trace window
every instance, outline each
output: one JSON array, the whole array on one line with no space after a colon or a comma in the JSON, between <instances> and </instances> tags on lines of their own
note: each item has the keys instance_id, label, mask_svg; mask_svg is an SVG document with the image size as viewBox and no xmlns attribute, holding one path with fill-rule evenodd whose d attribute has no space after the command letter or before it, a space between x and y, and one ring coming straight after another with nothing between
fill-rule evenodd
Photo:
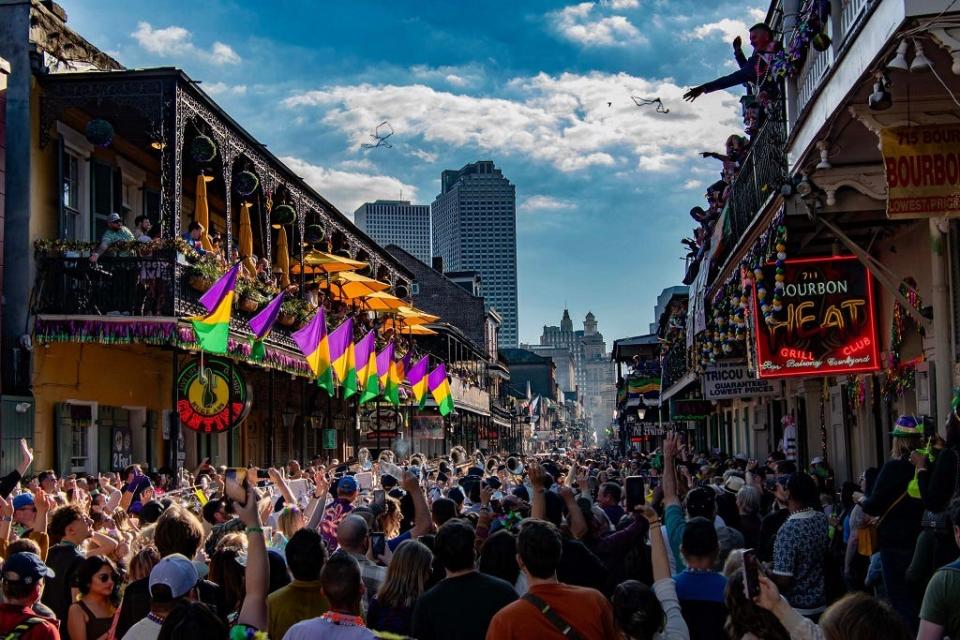
<instances>
[{"instance_id":1,"label":"window","mask_svg":"<svg viewBox=\"0 0 960 640\"><path fill-rule=\"evenodd\" d=\"M92 152L93 147L80 132L58 122L57 129L60 139L59 153L60 207L59 233L61 238L67 240L87 240L89 235L90 164L87 160Z\"/></svg>"},{"instance_id":2,"label":"window","mask_svg":"<svg viewBox=\"0 0 960 640\"><path fill-rule=\"evenodd\" d=\"M79 161L76 155L64 150L62 161L63 162L62 177L63 224L62 233L64 240L78 240L78 221L80 217L80 195L79 172Z\"/></svg>"},{"instance_id":3,"label":"window","mask_svg":"<svg viewBox=\"0 0 960 640\"><path fill-rule=\"evenodd\" d=\"M94 241L100 239L106 230L106 220L110 213L116 212L120 213L118 205L120 200L119 195L119 180L115 180L114 169L108 165L94 161L92 169L93 173L92 178L93 195L92 200L93 207L92 218L93 237Z\"/></svg>"}]
</instances>

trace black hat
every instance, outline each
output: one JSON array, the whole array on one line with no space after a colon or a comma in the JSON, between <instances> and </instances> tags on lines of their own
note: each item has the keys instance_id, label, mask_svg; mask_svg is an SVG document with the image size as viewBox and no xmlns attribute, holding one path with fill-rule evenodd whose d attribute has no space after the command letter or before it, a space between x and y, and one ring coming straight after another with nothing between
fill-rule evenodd
<instances>
[{"instance_id":1,"label":"black hat","mask_svg":"<svg viewBox=\"0 0 960 640\"><path fill-rule=\"evenodd\" d=\"M12 584L33 585L40 579L45 577L50 578L55 577L55 572L44 564L40 557L33 553L27 552L20 552L12 555L2 564L2 580Z\"/></svg>"}]
</instances>

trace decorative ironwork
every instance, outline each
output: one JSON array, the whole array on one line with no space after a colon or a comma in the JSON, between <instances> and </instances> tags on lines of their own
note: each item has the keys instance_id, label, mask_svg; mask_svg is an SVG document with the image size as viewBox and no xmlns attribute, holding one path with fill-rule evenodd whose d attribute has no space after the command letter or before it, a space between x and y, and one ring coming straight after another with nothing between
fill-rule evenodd
<instances>
[{"instance_id":1,"label":"decorative ironwork","mask_svg":"<svg viewBox=\"0 0 960 640\"><path fill-rule=\"evenodd\" d=\"M740 238L769 197L779 189L787 174L785 150L787 137L785 115L781 107L768 109L768 119L751 143L751 148L731 186L728 203L730 220L730 238Z\"/></svg>"}]
</instances>

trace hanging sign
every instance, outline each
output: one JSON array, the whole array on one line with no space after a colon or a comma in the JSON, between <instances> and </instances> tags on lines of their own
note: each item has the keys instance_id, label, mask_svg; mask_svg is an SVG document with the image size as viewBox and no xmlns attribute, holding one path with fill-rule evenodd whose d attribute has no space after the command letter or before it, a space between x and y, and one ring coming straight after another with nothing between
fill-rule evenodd
<instances>
[{"instance_id":1,"label":"hanging sign","mask_svg":"<svg viewBox=\"0 0 960 640\"><path fill-rule=\"evenodd\" d=\"M669 415L671 421L692 421L704 419L714 413L714 407L709 400L693 399L670 399L669 404Z\"/></svg>"},{"instance_id":2,"label":"hanging sign","mask_svg":"<svg viewBox=\"0 0 960 640\"><path fill-rule=\"evenodd\" d=\"M249 413L251 405L250 389L238 369L234 365L231 378L231 366L228 361L210 358L204 360L204 366L201 371L199 360L194 360L181 369L177 382L177 411L182 424L187 428L197 432L212 433L225 432L241 423Z\"/></svg>"},{"instance_id":3,"label":"hanging sign","mask_svg":"<svg viewBox=\"0 0 960 640\"><path fill-rule=\"evenodd\" d=\"M947 125L889 128L881 131L881 144L885 167L887 191L887 216L892 219L903 219L960 214L960 125Z\"/></svg>"},{"instance_id":4,"label":"hanging sign","mask_svg":"<svg viewBox=\"0 0 960 640\"><path fill-rule=\"evenodd\" d=\"M111 454L111 469L115 471L124 469L132 464L132 430L128 427L113 427L112 435Z\"/></svg>"},{"instance_id":5,"label":"hanging sign","mask_svg":"<svg viewBox=\"0 0 960 640\"><path fill-rule=\"evenodd\" d=\"M701 377L704 398L708 400L730 399L753 396L767 396L775 394L776 390L770 381L757 378L754 372L750 371L745 363L741 362L720 362L707 366Z\"/></svg>"},{"instance_id":6,"label":"hanging sign","mask_svg":"<svg viewBox=\"0 0 960 640\"><path fill-rule=\"evenodd\" d=\"M754 312L760 320L756 324L758 374L761 378L859 373L879 370L880 364L874 309L872 279L863 265L853 256L784 260L784 283L781 310L774 313L772 322L764 321L754 294ZM764 280L775 282L775 265L771 263L763 268Z\"/></svg>"}]
</instances>

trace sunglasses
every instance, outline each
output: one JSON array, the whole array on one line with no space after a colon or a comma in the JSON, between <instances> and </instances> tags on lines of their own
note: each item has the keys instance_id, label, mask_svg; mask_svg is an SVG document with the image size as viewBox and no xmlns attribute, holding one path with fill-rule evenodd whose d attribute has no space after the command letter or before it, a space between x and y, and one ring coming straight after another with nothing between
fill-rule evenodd
<instances>
[{"instance_id":1,"label":"sunglasses","mask_svg":"<svg viewBox=\"0 0 960 640\"><path fill-rule=\"evenodd\" d=\"M116 582L117 578L116 574L110 573L97 574L96 578L102 583L112 582Z\"/></svg>"}]
</instances>

